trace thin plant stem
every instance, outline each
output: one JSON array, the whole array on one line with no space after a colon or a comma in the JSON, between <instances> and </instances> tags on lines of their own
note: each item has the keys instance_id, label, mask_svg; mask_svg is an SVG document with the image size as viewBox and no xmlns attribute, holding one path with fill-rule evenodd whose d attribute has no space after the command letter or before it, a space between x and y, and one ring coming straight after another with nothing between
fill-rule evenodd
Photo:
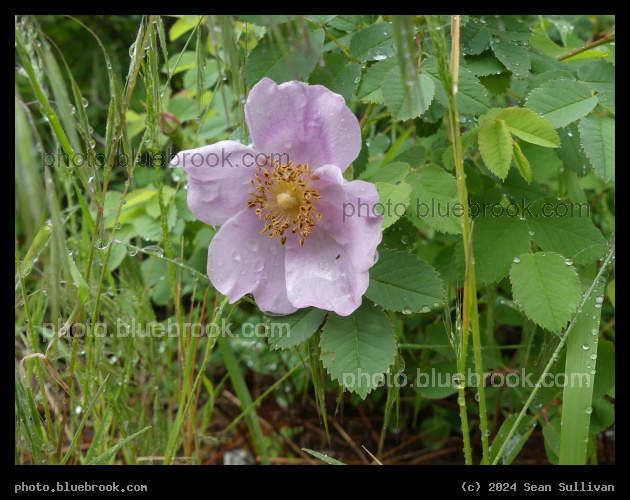
<instances>
[{"instance_id":1,"label":"thin plant stem","mask_svg":"<svg viewBox=\"0 0 630 500\"><path fill-rule=\"evenodd\" d=\"M472 332L473 342L475 371L478 384L477 390L479 399L480 429L483 453L481 463L485 465L489 462L489 447L487 431L488 427L483 376L481 347L474 261L472 250L472 226L468 203L468 193L465 179L462 144L459 129L459 119L456 96L458 91L459 55L459 45L460 19L458 15L453 15L451 22L452 42L450 68L445 59L446 43L444 37L443 30L436 29L439 19L428 16L434 42L436 46L440 71L447 93L449 104L449 126L454 149L454 154L458 192L458 197L463 207L463 214L461 218L462 233L466 267L466 277L464 285L461 362L461 366L465 368L465 361L469 330ZM460 405L466 402L458 399Z\"/></svg>"},{"instance_id":2,"label":"thin plant stem","mask_svg":"<svg viewBox=\"0 0 630 500\"><path fill-rule=\"evenodd\" d=\"M566 54L556 57L557 61L562 61L589 50L607 43L615 43L615 30L614 28L602 38L584 46L580 48L573 50Z\"/></svg>"}]
</instances>

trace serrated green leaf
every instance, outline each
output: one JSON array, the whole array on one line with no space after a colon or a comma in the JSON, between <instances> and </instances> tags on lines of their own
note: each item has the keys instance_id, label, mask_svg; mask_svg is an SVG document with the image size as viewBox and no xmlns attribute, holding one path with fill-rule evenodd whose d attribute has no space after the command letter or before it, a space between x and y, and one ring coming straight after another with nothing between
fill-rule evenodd
<instances>
[{"instance_id":1,"label":"serrated green leaf","mask_svg":"<svg viewBox=\"0 0 630 500\"><path fill-rule=\"evenodd\" d=\"M598 59L583 63L578 69L578 78L582 81L589 87L596 91L601 92L615 91L615 66L611 63Z\"/></svg>"},{"instance_id":2,"label":"serrated green leaf","mask_svg":"<svg viewBox=\"0 0 630 500\"><path fill-rule=\"evenodd\" d=\"M476 116L487 111L490 107L486 88L480 82L465 65L460 64L457 98L457 104L458 112L462 115ZM432 78L436 86L435 98L443 107L448 108L448 98L440 77L437 67L436 59L432 57L422 62L422 71Z\"/></svg>"},{"instance_id":3,"label":"serrated green leaf","mask_svg":"<svg viewBox=\"0 0 630 500\"><path fill-rule=\"evenodd\" d=\"M478 55L467 56L465 59L467 67L477 76L482 76L495 75L506 71L505 67L494 54L492 51L488 50Z\"/></svg>"},{"instance_id":4,"label":"serrated green leaf","mask_svg":"<svg viewBox=\"0 0 630 500\"><path fill-rule=\"evenodd\" d=\"M355 33L350 42L350 52L352 56L361 61L380 60L393 56L396 52L393 36L393 28L391 24L384 22L369 26Z\"/></svg>"},{"instance_id":5,"label":"serrated green leaf","mask_svg":"<svg viewBox=\"0 0 630 500\"><path fill-rule=\"evenodd\" d=\"M329 373L332 379L336 380L348 390L356 393L363 398L374 389L383 383L384 375L394 362L396 350L396 341L393 329L388 317L380 308L376 308L368 301L364 301L361 307L348 316L340 316L331 312L322 333L320 342L322 363Z\"/></svg>"},{"instance_id":6,"label":"serrated green leaf","mask_svg":"<svg viewBox=\"0 0 630 500\"><path fill-rule=\"evenodd\" d=\"M461 233L460 215L454 214L454 209L463 208L459 203L457 183L454 177L436 165L424 165L406 177L405 181L412 186L412 192L409 211L411 220L416 226L420 219L439 231L450 233Z\"/></svg>"},{"instance_id":7,"label":"serrated green leaf","mask_svg":"<svg viewBox=\"0 0 630 500\"><path fill-rule=\"evenodd\" d=\"M313 307L298 310L298 311L289 315L277 317L270 317L266 324L268 335L269 345L272 350L291 348L298 345L309 338L318 329L327 313L326 311Z\"/></svg>"},{"instance_id":8,"label":"serrated green leaf","mask_svg":"<svg viewBox=\"0 0 630 500\"><path fill-rule=\"evenodd\" d=\"M403 77L400 67L398 66L389 71L383 80L382 93L386 104L395 119L403 121L418 117L427 110L435 94L435 85L431 78L421 73L414 81L407 82Z\"/></svg>"},{"instance_id":9,"label":"serrated green leaf","mask_svg":"<svg viewBox=\"0 0 630 500\"><path fill-rule=\"evenodd\" d=\"M527 51L521 46L505 40L499 39L493 39L490 44L492 50L499 60L505 67L513 72L515 76L521 79L525 78L528 74L531 67L531 62Z\"/></svg>"},{"instance_id":10,"label":"serrated green leaf","mask_svg":"<svg viewBox=\"0 0 630 500\"><path fill-rule=\"evenodd\" d=\"M504 120L510 132L525 141L545 147L550 147L554 148L560 146L560 139L552 124L547 120L540 116L530 109L524 108L513 107L504 109L498 114L496 118Z\"/></svg>"},{"instance_id":11,"label":"serrated green leaf","mask_svg":"<svg viewBox=\"0 0 630 500\"><path fill-rule=\"evenodd\" d=\"M495 217L489 212L484 216L475 217L473 235L473 253L475 260L475 271L477 283L481 286L496 282L507 277L514 258L529 250L531 238L528 232L529 228L525 222L516 216L511 217L503 214ZM459 247L463 258L463 247ZM475 208L471 205L471 211Z\"/></svg>"},{"instance_id":12,"label":"serrated green leaf","mask_svg":"<svg viewBox=\"0 0 630 500\"><path fill-rule=\"evenodd\" d=\"M560 253L577 264L589 264L597 260L607 249L606 241L602 233L593 223L589 217L589 207L549 198L546 198L535 202L528 207L527 216L527 223L530 229L534 233L533 240L544 250Z\"/></svg>"},{"instance_id":13,"label":"serrated green leaf","mask_svg":"<svg viewBox=\"0 0 630 500\"><path fill-rule=\"evenodd\" d=\"M250 88L263 78L268 77L278 84L292 80L305 78L312 72L316 65L322 50L325 35L323 29L319 28L308 34L308 38L305 34L286 33L286 47L274 42L270 42L268 37L264 38L253 50L249 56L245 65L245 72Z\"/></svg>"},{"instance_id":14,"label":"serrated green leaf","mask_svg":"<svg viewBox=\"0 0 630 500\"><path fill-rule=\"evenodd\" d=\"M366 293L367 297L387 309L405 312L422 312L430 308L437 307L442 303L444 292L443 283L435 269L417 256L408 253L391 250L380 250L379 255L379 260L370 271L370 284Z\"/></svg>"},{"instance_id":15,"label":"serrated green leaf","mask_svg":"<svg viewBox=\"0 0 630 500\"><path fill-rule=\"evenodd\" d=\"M568 126L557 130L561 141L561 147L556 150L556 152L565 165L580 176L586 175L590 169L590 162L583 151L580 139L577 124L573 123Z\"/></svg>"},{"instance_id":16,"label":"serrated green leaf","mask_svg":"<svg viewBox=\"0 0 630 500\"><path fill-rule=\"evenodd\" d=\"M402 217L386 230L383 233L383 239L380 245L384 248L387 248L399 250L410 250L418 238L418 230L411 222L408 217Z\"/></svg>"},{"instance_id":17,"label":"serrated green leaf","mask_svg":"<svg viewBox=\"0 0 630 500\"><path fill-rule=\"evenodd\" d=\"M504 180L508 173L512 156L512 140L507 126L504 120L498 119L492 119L484 122L479 131L478 138L480 151L485 164L492 172Z\"/></svg>"},{"instance_id":18,"label":"serrated green leaf","mask_svg":"<svg viewBox=\"0 0 630 500\"><path fill-rule=\"evenodd\" d=\"M389 58L374 64L369 68L363 77L357 93L359 99L375 103L384 103L381 88L384 79L387 73L393 68L399 64L399 60L396 58Z\"/></svg>"},{"instance_id":19,"label":"serrated green leaf","mask_svg":"<svg viewBox=\"0 0 630 500\"><path fill-rule=\"evenodd\" d=\"M566 260L562 255L550 252L540 252L533 254L524 254L517 257L518 261L513 262L510 273L510 280L514 298L527 316L539 325L555 333L560 333L566 326L576 311L581 300L581 288L577 274L573 266L567 265Z\"/></svg>"},{"instance_id":20,"label":"serrated green leaf","mask_svg":"<svg viewBox=\"0 0 630 500\"><path fill-rule=\"evenodd\" d=\"M522 152L518 144L513 140L513 158L518 169L520 174L528 183L532 181L532 171L529 162L525 156Z\"/></svg>"},{"instance_id":21,"label":"serrated green leaf","mask_svg":"<svg viewBox=\"0 0 630 500\"><path fill-rule=\"evenodd\" d=\"M597 97L593 96L590 90L581 83L569 80L560 79L549 82L532 91L527 98L525 106L550 121L555 128L564 127L588 114L597 105Z\"/></svg>"},{"instance_id":22,"label":"serrated green leaf","mask_svg":"<svg viewBox=\"0 0 630 500\"><path fill-rule=\"evenodd\" d=\"M600 116L596 114L591 114L580 120L579 129L583 147L586 154L595 170L606 182L615 180L615 119L608 116Z\"/></svg>"},{"instance_id":23,"label":"serrated green leaf","mask_svg":"<svg viewBox=\"0 0 630 500\"><path fill-rule=\"evenodd\" d=\"M491 34L484 26L482 23L474 22L466 23L461 29L460 41L463 55L469 54L473 55L480 54L487 48L490 42Z\"/></svg>"},{"instance_id":24,"label":"serrated green leaf","mask_svg":"<svg viewBox=\"0 0 630 500\"><path fill-rule=\"evenodd\" d=\"M330 90L339 94L347 101L353 96L358 84L361 73L361 67L358 62L354 62L344 54L334 53L329 53L324 56L324 65L317 65L315 69L309 78L309 83L323 85Z\"/></svg>"},{"instance_id":25,"label":"serrated green leaf","mask_svg":"<svg viewBox=\"0 0 630 500\"><path fill-rule=\"evenodd\" d=\"M615 92L609 92L601 92L597 94L598 101L603 107L609 111L614 115L615 113Z\"/></svg>"},{"instance_id":26,"label":"serrated green leaf","mask_svg":"<svg viewBox=\"0 0 630 500\"><path fill-rule=\"evenodd\" d=\"M493 93L499 95L503 95L510 86L512 75L507 71L502 73L493 75L484 76L480 76L479 79L483 86L489 90Z\"/></svg>"},{"instance_id":27,"label":"serrated green leaf","mask_svg":"<svg viewBox=\"0 0 630 500\"><path fill-rule=\"evenodd\" d=\"M550 39L546 31L546 29L541 27L533 30L533 34L529 39L529 43L534 47L539 49L544 54L553 58L566 54L572 49L569 48L561 47Z\"/></svg>"},{"instance_id":28,"label":"serrated green leaf","mask_svg":"<svg viewBox=\"0 0 630 500\"><path fill-rule=\"evenodd\" d=\"M410 185L406 183L391 184L384 182L376 182L375 185L379 194L379 202L382 207L374 209L378 212L382 212L383 218L382 228L385 229L393 224L397 220L404 215L409 204L410 196L412 189Z\"/></svg>"},{"instance_id":29,"label":"serrated green leaf","mask_svg":"<svg viewBox=\"0 0 630 500\"><path fill-rule=\"evenodd\" d=\"M527 89L530 91L541 86L546 83L550 81L562 79L567 80L573 80L575 76L567 71L558 69L550 70L537 75L531 79Z\"/></svg>"}]
</instances>

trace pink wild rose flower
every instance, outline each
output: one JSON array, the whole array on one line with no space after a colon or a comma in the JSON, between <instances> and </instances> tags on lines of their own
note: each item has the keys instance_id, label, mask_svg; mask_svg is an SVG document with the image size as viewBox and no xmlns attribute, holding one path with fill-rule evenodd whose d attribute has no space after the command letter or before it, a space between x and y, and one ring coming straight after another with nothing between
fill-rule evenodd
<instances>
[{"instance_id":1,"label":"pink wild rose flower","mask_svg":"<svg viewBox=\"0 0 630 500\"><path fill-rule=\"evenodd\" d=\"M221 226L209 247L207 272L213 286L233 302L250 292L262 311L283 316L310 305L347 316L359 307L369 282L369 270L377 259L376 249L382 238L382 216L374 216L373 207L380 199L373 183L356 180L348 183L341 175L358 155L361 147L361 135L358 121L341 96L322 86L293 81L279 85L265 77L252 88L245 106L245 117L253 143L253 148L228 140L199 148L180 152L171 162L171 167L183 167L188 175L188 206L198 219L208 224Z\"/></svg>"}]
</instances>

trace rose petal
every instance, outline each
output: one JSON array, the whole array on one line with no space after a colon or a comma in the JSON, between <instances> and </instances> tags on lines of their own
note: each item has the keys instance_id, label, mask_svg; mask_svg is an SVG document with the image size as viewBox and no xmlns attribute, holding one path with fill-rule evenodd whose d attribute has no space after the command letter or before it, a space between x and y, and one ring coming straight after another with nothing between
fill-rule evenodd
<instances>
[{"instance_id":1,"label":"rose petal","mask_svg":"<svg viewBox=\"0 0 630 500\"><path fill-rule=\"evenodd\" d=\"M356 180L351 182L344 181L340 174L335 175L336 168L329 166L324 166L316 170L315 175L322 180L315 183L322 198L316 202L316 210L323 214L322 220L316 224L332 235L337 243L341 245L348 254L356 270L365 271L371 268L375 262L376 249L382 238L382 216L374 216L373 207L379 200L378 192L373 184L363 181Z\"/></svg>"},{"instance_id":2,"label":"rose petal","mask_svg":"<svg viewBox=\"0 0 630 500\"><path fill-rule=\"evenodd\" d=\"M191 150L181 151L170 163L170 167L183 167L188 175L188 206L196 217L207 224L220 225L246 207L247 200L252 197L248 194L253 190L250 183L258 169L255 164L257 152L253 149L234 141L221 141L211 145ZM262 164L263 158L261 154L258 159Z\"/></svg>"},{"instance_id":3,"label":"rose petal","mask_svg":"<svg viewBox=\"0 0 630 500\"><path fill-rule=\"evenodd\" d=\"M261 310L279 314L288 314L298 309L288 301L286 286L284 258L285 249L280 243L279 238L270 238L260 232L264 227L263 221L259 220L253 209L245 209L226 222L212 240L209 249L207 271L213 286L221 293L229 297L231 304L247 293L252 293Z\"/></svg>"},{"instance_id":4,"label":"rose petal","mask_svg":"<svg viewBox=\"0 0 630 500\"><path fill-rule=\"evenodd\" d=\"M334 164L343 171L357 158L361 147L361 136L358 120L346 105L343 97L319 85L311 86L299 81L292 81L278 85L268 78L264 78L252 88L245 106L245 117L255 148L268 154L288 154L294 163L310 164L311 171L326 164Z\"/></svg>"},{"instance_id":5,"label":"rose petal","mask_svg":"<svg viewBox=\"0 0 630 500\"><path fill-rule=\"evenodd\" d=\"M334 239L330 234L320 228L316 227L306 240L305 245L300 248L298 240L292 239L287 241L285 258L287 290L289 299L293 305L299 308L310 306L332 311L344 316L349 315L360 306L363 295L367 289L369 282L369 271L360 271L355 268L349 255Z\"/></svg>"}]
</instances>

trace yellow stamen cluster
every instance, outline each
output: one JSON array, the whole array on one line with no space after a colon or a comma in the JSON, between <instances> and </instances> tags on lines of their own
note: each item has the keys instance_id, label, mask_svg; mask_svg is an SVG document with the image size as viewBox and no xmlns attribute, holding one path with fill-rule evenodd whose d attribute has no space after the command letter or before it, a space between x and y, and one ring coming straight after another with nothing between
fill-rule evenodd
<instances>
[{"instance_id":1,"label":"yellow stamen cluster","mask_svg":"<svg viewBox=\"0 0 630 500\"><path fill-rule=\"evenodd\" d=\"M321 198L317 190L312 189L312 181L318 179L309 169L308 164L300 164L296 165L292 162L282 166L276 159L271 170L265 167L258 166L258 171L255 175L257 183L250 181L255 191L248 193L254 197L248 200L247 207L253 208L260 219L265 221L266 225L261 234L268 232L269 237L279 236L282 246L286 243L285 230L291 229L291 234L299 233L300 246L304 246L305 240L315 226L315 219L321 222L322 214L315 211L314 202Z\"/></svg>"}]
</instances>

